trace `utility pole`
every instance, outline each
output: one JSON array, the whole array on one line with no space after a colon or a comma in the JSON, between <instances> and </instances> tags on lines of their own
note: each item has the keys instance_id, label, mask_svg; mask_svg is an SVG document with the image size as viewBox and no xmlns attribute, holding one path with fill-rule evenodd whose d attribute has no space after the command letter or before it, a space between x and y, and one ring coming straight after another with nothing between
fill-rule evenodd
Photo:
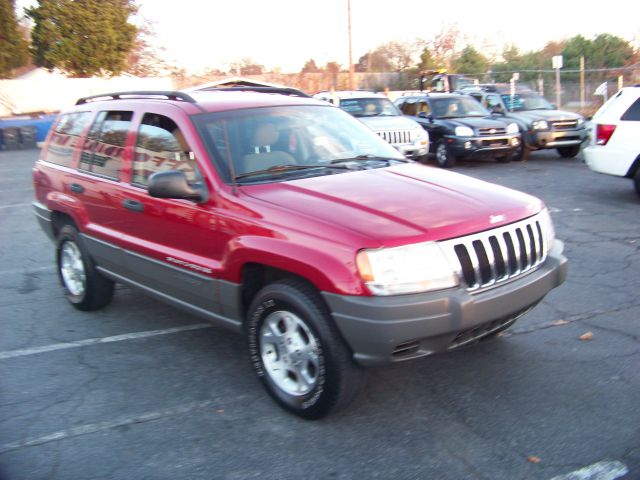
<instances>
[{"instance_id":1,"label":"utility pole","mask_svg":"<svg viewBox=\"0 0 640 480\"><path fill-rule=\"evenodd\" d=\"M552 56L552 66L556 71L556 108L560 109L561 105L561 93L560 74L560 70L563 66L563 55Z\"/></svg>"},{"instance_id":2,"label":"utility pole","mask_svg":"<svg viewBox=\"0 0 640 480\"><path fill-rule=\"evenodd\" d=\"M581 56L580 59L580 108L583 108L585 104L585 65L584 56Z\"/></svg>"},{"instance_id":3,"label":"utility pole","mask_svg":"<svg viewBox=\"0 0 640 480\"><path fill-rule=\"evenodd\" d=\"M351 19L351 0L348 0L348 29L349 51L349 89L354 91L354 68L352 54L352 42Z\"/></svg>"}]
</instances>

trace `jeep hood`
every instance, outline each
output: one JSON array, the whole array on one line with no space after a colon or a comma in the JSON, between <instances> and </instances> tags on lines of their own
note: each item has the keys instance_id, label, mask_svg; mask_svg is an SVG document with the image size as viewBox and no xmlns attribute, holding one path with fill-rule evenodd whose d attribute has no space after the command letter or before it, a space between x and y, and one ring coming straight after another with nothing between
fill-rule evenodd
<instances>
[{"instance_id":1,"label":"jeep hood","mask_svg":"<svg viewBox=\"0 0 640 480\"><path fill-rule=\"evenodd\" d=\"M408 130L418 128L421 126L416 122L408 118L397 115L395 116L385 116L355 117L374 131L397 130Z\"/></svg>"},{"instance_id":2,"label":"jeep hood","mask_svg":"<svg viewBox=\"0 0 640 480\"><path fill-rule=\"evenodd\" d=\"M510 189L432 167L412 163L398 166L350 172L277 183L241 187L243 192L257 200L318 220L318 235L323 235L323 225L329 224L388 246L428 240L443 240L481 231L517 221L538 213L542 207L542 202L536 198ZM291 225L295 225L295 220L291 218Z\"/></svg>"},{"instance_id":3,"label":"jeep hood","mask_svg":"<svg viewBox=\"0 0 640 480\"><path fill-rule=\"evenodd\" d=\"M457 126L464 126L469 127L475 130L479 128L505 128L510 121L505 119L497 119L489 117L461 117L459 118L448 118L440 120L449 123L454 128Z\"/></svg>"}]
</instances>

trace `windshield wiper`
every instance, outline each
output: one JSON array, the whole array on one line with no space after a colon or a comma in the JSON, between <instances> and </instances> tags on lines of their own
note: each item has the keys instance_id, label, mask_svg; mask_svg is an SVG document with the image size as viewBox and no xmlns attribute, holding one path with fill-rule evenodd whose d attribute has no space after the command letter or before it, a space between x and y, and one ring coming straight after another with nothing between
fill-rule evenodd
<instances>
[{"instance_id":1,"label":"windshield wiper","mask_svg":"<svg viewBox=\"0 0 640 480\"><path fill-rule=\"evenodd\" d=\"M309 165L276 165L266 169L244 173L236 176L234 180L241 180L241 179L255 176L279 174L304 170L325 168L336 169L346 169L346 167L342 166L326 164L311 164Z\"/></svg>"},{"instance_id":2,"label":"windshield wiper","mask_svg":"<svg viewBox=\"0 0 640 480\"><path fill-rule=\"evenodd\" d=\"M382 161L389 163L393 161L407 163L411 161L404 158L400 159L396 158L384 157L372 155L360 155L355 157L343 158L335 159L330 162L333 165L342 163L357 162Z\"/></svg>"}]
</instances>

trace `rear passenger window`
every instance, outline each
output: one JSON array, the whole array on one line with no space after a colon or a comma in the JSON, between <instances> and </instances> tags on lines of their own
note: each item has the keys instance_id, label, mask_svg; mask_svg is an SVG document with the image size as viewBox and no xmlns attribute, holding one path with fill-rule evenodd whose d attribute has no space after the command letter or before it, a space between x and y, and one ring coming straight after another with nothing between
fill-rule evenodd
<instances>
[{"instance_id":1,"label":"rear passenger window","mask_svg":"<svg viewBox=\"0 0 640 480\"><path fill-rule=\"evenodd\" d=\"M47 147L45 160L58 165L66 166L70 166L73 158L73 153L79 141L79 137L84 129L87 125L91 116L90 112L74 112L76 113L62 114L54 130L51 135L49 143Z\"/></svg>"},{"instance_id":2,"label":"rear passenger window","mask_svg":"<svg viewBox=\"0 0 640 480\"><path fill-rule=\"evenodd\" d=\"M620 120L627 121L640 121L640 98L638 98L627 110L622 116Z\"/></svg>"},{"instance_id":3,"label":"rear passenger window","mask_svg":"<svg viewBox=\"0 0 640 480\"><path fill-rule=\"evenodd\" d=\"M194 155L185 140L184 136L174 121L162 115L146 113L143 118L138 133L134 158L132 183L143 186L148 185L150 175L157 172L172 170L184 171L189 183L195 183L200 178Z\"/></svg>"},{"instance_id":4,"label":"rear passenger window","mask_svg":"<svg viewBox=\"0 0 640 480\"><path fill-rule=\"evenodd\" d=\"M84 145L79 168L92 173L114 179L119 179L126 138L131 124L132 112L126 111L103 111L98 114L91 128L87 139Z\"/></svg>"}]
</instances>

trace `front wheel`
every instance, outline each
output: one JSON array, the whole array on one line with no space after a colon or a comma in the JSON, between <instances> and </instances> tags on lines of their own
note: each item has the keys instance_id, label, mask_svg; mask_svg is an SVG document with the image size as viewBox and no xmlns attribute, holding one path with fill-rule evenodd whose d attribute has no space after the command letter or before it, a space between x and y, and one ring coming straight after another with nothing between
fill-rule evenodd
<instances>
[{"instance_id":1,"label":"front wheel","mask_svg":"<svg viewBox=\"0 0 640 480\"><path fill-rule=\"evenodd\" d=\"M509 154L504 155L496 158L497 162L500 163L508 163L512 161L513 157L513 153L509 153Z\"/></svg>"},{"instance_id":2,"label":"front wheel","mask_svg":"<svg viewBox=\"0 0 640 480\"><path fill-rule=\"evenodd\" d=\"M72 225L66 225L61 228L57 238L57 262L59 277L65 292L66 299L77 309L87 311L99 309L107 305L113 297L114 283L99 273L84 246L77 230Z\"/></svg>"},{"instance_id":3,"label":"front wheel","mask_svg":"<svg viewBox=\"0 0 640 480\"><path fill-rule=\"evenodd\" d=\"M355 397L362 386L363 372L352 359L351 353L334 324L326 306L316 291L302 280L290 279L269 284L258 293L250 306L246 325L250 354L254 369L270 396L285 409L306 419L317 419L347 406Z\"/></svg>"},{"instance_id":4,"label":"front wheel","mask_svg":"<svg viewBox=\"0 0 640 480\"><path fill-rule=\"evenodd\" d=\"M572 158L576 156L579 152L580 150L580 145L576 145L572 146L566 147L561 147L557 148L557 150L561 157L566 158Z\"/></svg>"},{"instance_id":5,"label":"front wheel","mask_svg":"<svg viewBox=\"0 0 640 480\"><path fill-rule=\"evenodd\" d=\"M512 160L515 161L523 161L527 160L529 155L531 151L524 143L525 142L521 142L517 149L514 152Z\"/></svg>"},{"instance_id":6,"label":"front wheel","mask_svg":"<svg viewBox=\"0 0 640 480\"><path fill-rule=\"evenodd\" d=\"M436 160L439 166L443 168L449 168L456 164L456 160L455 156L451 151L443 139L438 141L436 148Z\"/></svg>"}]
</instances>

